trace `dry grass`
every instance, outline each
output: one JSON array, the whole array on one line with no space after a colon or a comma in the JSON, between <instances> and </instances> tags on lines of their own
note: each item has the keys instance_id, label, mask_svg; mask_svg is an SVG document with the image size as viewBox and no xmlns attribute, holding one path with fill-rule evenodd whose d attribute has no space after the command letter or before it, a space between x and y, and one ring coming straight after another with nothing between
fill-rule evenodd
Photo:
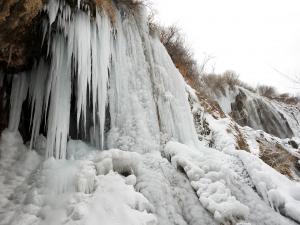
<instances>
[{"instance_id":1,"label":"dry grass","mask_svg":"<svg viewBox=\"0 0 300 225\"><path fill-rule=\"evenodd\" d=\"M276 89L274 87L265 85L261 85L257 87L257 93L261 95L262 96L269 98L272 98L278 95Z\"/></svg>"},{"instance_id":2,"label":"dry grass","mask_svg":"<svg viewBox=\"0 0 300 225\"><path fill-rule=\"evenodd\" d=\"M114 8L112 0L96 0L96 6L103 10L104 11L105 11L111 20L113 24L114 22L115 24L116 15L115 6Z\"/></svg>"},{"instance_id":3,"label":"dry grass","mask_svg":"<svg viewBox=\"0 0 300 225\"><path fill-rule=\"evenodd\" d=\"M225 87L228 86L231 88L238 86L242 87L252 92L256 91L251 87L243 82L239 79L239 75L234 71L230 70L227 71L226 71L222 74L208 73L210 74L202 74L201 77L201 82L202 86L208 88L213 91L215 92L217 91L221 91L225 96Z\"/></svg>"},{"instance_id":4,"label":"dry grass","mask_svg":"<svg viewBox=\"0 0 300 225\"><path fill-rule=\"evenodd\" d=\"M277 144L273 145L264 140L256 140L259 144L260 150L260 158L267 164L282 174L285 175L290 178L293 179L292 167L299 170L298 158L297 158L289 153L284 148L284 147L279 144Z\"/></svg>"},{"instance_id":5,"label":"dry grass","mask_svg":"<svg viewBox=\"0 0 300 225\"><path fill-rule=\"evenodd\" d=\"M160 40L165 47L169 54L173 62L186 80L187 78L190 82L188 83L198 83L199 73L196 60L195 60L192 52L186 43L184 37L180 31L176 26L164 27L160 25L153 22L153 15L148 18L148 22L151 32L156 32L159 36Z\"/></svg>"},{"instance_id":6,"label":"dry grass","mask_svg":"<svg viewBox=\"0 0 300 225\"><path fill-rule=\"evenodd\" d=\"M234 135L236 140L237 146L239 150L244 150L250 152L248 143L247 142L245 138L239 129L237 125L234 125L233 127L235 131Z\"/></svg>"},{"instance_id":7,"label":"dry grass","mask_svg":"<svg viewBox=\"0 0 300 225\"><path fill-rule=\"evenodd\" d=\"M115 0L117 1L109 0L95 0L95 5L106 13L110 18L112 23L114 24L116 19L116 7L113 5L115 4L119 5L118 4L126 6L126 8L132 12L135 12L139 10L142 5L145 6L147 5L146 0L139 0L141 1L133 0ZM92 6L91 6L89 7L94 7ZM91 0L87 0L89 1Z\"/></svg>"},{"instance_id":8,"label":"dry grass","mask_svg":"<svg viewBox=\"0 0 300 225\"><path fill-rule=\"evenodd\" d=\"M261 85L256 88L256 92L262 96L266 97L272 100L276 100L283 103L290 104L294 105L300 103L300 99L298 97L292 96L288 93L279 94L275 88L271 86L263 85Z\"/></svg>"}]
</instances>

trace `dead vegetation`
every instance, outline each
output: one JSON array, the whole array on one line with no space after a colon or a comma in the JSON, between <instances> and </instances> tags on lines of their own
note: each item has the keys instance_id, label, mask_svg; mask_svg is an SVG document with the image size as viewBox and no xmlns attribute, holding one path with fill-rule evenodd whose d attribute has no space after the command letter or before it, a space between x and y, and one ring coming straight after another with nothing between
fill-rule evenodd
<instances>
[{"instance_id":1,"label":"dead vegetation","mask_svg":"<svg viewBox=\"0 0 300 225\"><path fill-rule=\"evenodd\" d=\"M225 96L225 88L228 87L232 89L235 87L239 86L244 88L252 92L255 92L255 89L243 82L239 79L239 75L234 71L230 70L228 70L221 74L210 73L206 74L202 74L201 79L201 81L204 87L206 87L215 92L220 90Z\"/></svg>"},{"instance_id":2,"label":"dead vegetation","mask_svg":"<svg viewBox=\"0 0 300 225\"><path fill-rule=\"evenodd\" d=\"M90 3L90 8L94 8L97 7L104 11L110 18L112 23L115 23L116 17L116 11L115 4L117 5L121 5L126 6L126 9L132 12L135 12L139 10L141 6L146 6L148 5L148 1L144 0L101 0L95 0L95 6L92 7ZM92 0L85 0L89 2Z\"/></svg>"},{"instance_id":3,"label":"dead vegetation","mask_svg":"<svg viewBox=\"0 0 300 225\"><path fill-rule=\"evenodd\" d=\"M233 127L235 132L234 133L235 138L236 140L237 146L239 150L244 150L248 152L250 152L248 143L247 142L244 136L240 130L239 129L237 125L235 124Z\"/></svg>"},{"instance_id":4,"label":"dead vegetation","mask_svg":"<svg viewBox=\"0 0 300 225\"><path fill-rule=\"evenodd\" d=\"M292 170L295 169L299 170L299 167L298 158L292 155L281 145L277 143L276 144L272 144L268 142L265 140L256 140L259 144L260 152L260 158L267 164L282 174L285 175L291 179L293 179L293 174Z\"/></svg>"},{"instance_id":5,"label":"dead vegetation","mask_svg":"<svg viewBox=\"0 0 300 225\"><path fill-rule=\"evenodd\" d=\"M106 13L110 18L113 24L115 21L116 17L116 13L111 0L96 0L96 6L100 8L101 9L106 12Z\"/></svg>"},{"instance_id":6,"label":"dead vegetation","mask_svg":"<svg viewBox=\"0 0 300 225\"><path fill-rule=\"evenodd\" d=\"M298 97L294 96L291 95L287 93L279 94L277 90L274 87L265 85L261 85L257 87L257 93L263 96L272 100L276 100L287 104L292 104L294 105L300 103L300 99Z\"/></svg>"}]
</instances>

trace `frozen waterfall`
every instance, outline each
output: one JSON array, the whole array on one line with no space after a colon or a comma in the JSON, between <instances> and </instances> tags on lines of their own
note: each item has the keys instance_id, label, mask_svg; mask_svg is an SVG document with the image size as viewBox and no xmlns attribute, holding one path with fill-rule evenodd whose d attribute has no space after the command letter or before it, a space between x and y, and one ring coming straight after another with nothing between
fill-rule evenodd
<instances>
[{"instance_id":1,"label":"frozen waterfall","mask_svg":"<svg viewBox=\"0 0 300 225\"><path fill-rule=\"evenodd\" d=\"M133 14L125 7L115 8L116 18L113 23L103 10L96 10L95 17L91 16L89 10L72 9L63 1L51 1L44 7L50 18L44 24L44 32L48 53L38 64L28 76L29 82L29 96L31 104L31 127L32 131L31 146L38 135L44 118L47 129L47 157L66 158L67 143L69 135L72 112L76 115L76 124L75 133L100 149L109 148L116 148L143 153L159 150L161 143L173 139L188 144L198 142L185 90L185 84L183 78L173 64L166 50L155 35L151 35L143 11ZM22 96L27 96L24 92L26 88L24 75L13 83L12 98L16 97L17 101L13 101L11 113L20 114ZM18 120L9 126L16 128ZM73 98L76 103L72 104Z\"/></svg>"}]
</instances>

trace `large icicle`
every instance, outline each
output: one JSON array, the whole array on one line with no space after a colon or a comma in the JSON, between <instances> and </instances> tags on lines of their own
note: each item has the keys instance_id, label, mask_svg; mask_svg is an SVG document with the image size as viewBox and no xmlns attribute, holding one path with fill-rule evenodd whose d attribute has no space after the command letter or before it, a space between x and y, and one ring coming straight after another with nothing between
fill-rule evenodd
<instances>
[{"instance_id":1,"label":"large icicle","mask_svg":"<svg viewBox=\"0 0 300 225\"><path fill-rule=\"evenodd\" d=\"M106 15L101 16L98 12L96 15L96 25L92 26L91 44L92 52L92 95L93 117L94 128L92 131L92 138L98 148L104 149L104 136L105 114L107 102L107 95L108 71L110 64L110 58L111 52L110 47L111 31L111 27L109 19ZM97 131L97 124L99 124L99 134Z\"/></svg>"},{"instance_id":2,"label":"large icicle","mask_svg":"<svg viewBox=\"0 0 300 225\"><path fill-rule=\"evenodd\" d=\"M43 116L43 107L45 88L49 67L47 65L44 61L45 60L41 60L36 69L33 70L30 77L29 90L29 96L31 103L31 129L32 131L30 143L30 148L31 150L36 139L39 134L41 123Z\"/></svg>"},{"instance_id":3,"label":"large icicle","mask_svg":"<svg viewBox=\"0 0 300 225\"><path fill-rule=\"evenodd\" d=\"M82 120L84 124L84 128L86 128L86 112L88 96L87 91L90 86L91 82L91 30L90 17L88 14L79 11L75 16L73 21L74 25L74 40L70 39L68 40L73 42L74 50L73 55L77 64L77 81L78 79L77 86L77 126L79 129L79 124L80 118L82 115Z\"/></svg>"},{"instance_id":4,"label":"large icicle","mask_svg":"<svg viewBox=\"0 0 300 225\"><path fill-rule=\"evenodd\" d=\"M12 86L10 100L10 109L9 120L9 124L8 126L10 131L14 132L17 131L19 126L22 108L23 102L26 99L28 88L27 76L26 73L20 73L22 74L17 74L13 76Z\"/></svg>"},{"instance_id":5,"label":"large icicle","mask_svg":"<svg viewBox=\"0 0 300 225\"><path fill-rule=\"evenodd\" d=\"M46 101L50 96L50 102L48 122L47 139L47 156L50 157L55 156L57 159L66 157L67 141L69 131L70 113L71 91L71 56L68 51L66 40L60 35L56 35L53 37L52 48L52 60L50 74L50 79L48 82L48 92L46 96ZM46 106L47 109L47 103Z\"/></svg>"},{"instance_id":6,"label":"large icicle","mask_svg":"<svg viewBox=\"0 0 300 225\"><path fill-rule=\"evenodd\" d=\"M49 45L52 45L50 77L48 81L45 97L45 111L49 110L48 127L48 136L47 155L62 158L66 157L65 150L69 129L70 107L71 94L73 93L76 98L77 131L80 135L83 127L85 136L88 128L92 142L98 147L104 149L104 134L105 114L107 102L107 87L111 53L110 49L111 37L111 27L109 18L103 12L97 11L95 19L91 19L89 13L83 12L79 8L71 13L71 9L63 0L58 4L49 3L44 9L49 13L49 23L44 31L48 31L50 40ZM93 124L89 123L92 116ZM60 77L65 75L65 79ZM88 112L92 108L92 113ZM52 22L55 18L56 23ZM75 84L75 77L77 82ZM50 99L49 109L48 105ZM62 101L64 103L62 108ZM53 30L52 26L55 26Z\"/></svg>"}]
</instances>

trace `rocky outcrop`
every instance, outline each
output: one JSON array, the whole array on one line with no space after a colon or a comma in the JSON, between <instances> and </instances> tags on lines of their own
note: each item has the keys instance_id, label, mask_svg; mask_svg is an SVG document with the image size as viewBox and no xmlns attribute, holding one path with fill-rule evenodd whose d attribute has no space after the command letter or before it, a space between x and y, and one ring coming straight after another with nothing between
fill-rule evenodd
<instances>
[{"instance_id":1,"label":"rocky outcrop","mask_svg":"<svg viewBox=\"0 0 300 225\"><path fill-rule=\"evenodd\" d=\"M43 6L43 0L6 0L0 2L0 68L5 71L12 72L16 72L24 70L29 67L33 58L40 50L39 40L38 37L41 33L38 27L39 22L39 13Z\"/></svg>"}]
</instances>

